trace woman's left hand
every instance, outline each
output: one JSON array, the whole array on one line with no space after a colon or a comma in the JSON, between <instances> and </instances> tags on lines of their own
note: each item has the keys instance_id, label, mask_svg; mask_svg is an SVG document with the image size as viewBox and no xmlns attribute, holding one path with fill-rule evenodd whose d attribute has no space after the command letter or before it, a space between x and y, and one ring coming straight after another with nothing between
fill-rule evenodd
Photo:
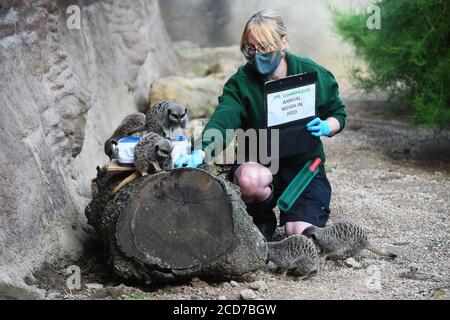
<instances>
[{"instance_id":1,"label":"woman's left hand","mask_svg":"<svg viewBox=\"0 0 450 320\"><path fill-rule=\"evenodd\" d=\"M321 119L317 117L308 123L306 127L308 131L310 131L312 135L316 137L325 136L329 136L330 134L330 126L327 120L321 120Z\"/></svg>"}]
</instances>

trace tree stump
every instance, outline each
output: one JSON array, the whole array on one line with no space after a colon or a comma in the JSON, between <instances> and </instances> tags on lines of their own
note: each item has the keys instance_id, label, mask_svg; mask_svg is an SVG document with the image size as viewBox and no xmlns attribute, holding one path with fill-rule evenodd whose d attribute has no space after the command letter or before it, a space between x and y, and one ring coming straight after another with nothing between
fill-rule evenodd
<instances>
[{"instance_id":1,"label":"tree stump","mask_svg":"<svg viewBox=\"0 0 450 320\"><path fill-rule=\"evenodd\" d=\"M115 273L123 278L155 283L199 277L239 276L265 266L267 248L264 238L253 223L240 196L239 188L231 183L216 177L204 170L198 169L184 168L139 178L122 189L115 195L111 194L114 187L130 173L111 173L105 169L97 168L98 173L97 178L93 180L93 199L86 209L87 220L96 230L105 247L106 252L110 258L108 263L112 266Z\"/></svg>"}]
</instances>

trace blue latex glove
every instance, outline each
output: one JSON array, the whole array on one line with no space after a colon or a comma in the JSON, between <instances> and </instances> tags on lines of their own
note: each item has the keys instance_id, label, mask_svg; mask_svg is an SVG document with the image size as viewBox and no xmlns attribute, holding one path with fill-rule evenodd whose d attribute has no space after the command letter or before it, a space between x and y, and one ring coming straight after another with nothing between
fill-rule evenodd
<instances>
[{"instance_id":1,"label":"blue latex glove","mask_svg":"<svg viewBox=\"0 0 450 320\"><path fill-rule=\"evenodd\" d=\"M176 168L187 167L192 168L196 168L204 162L204 157L202 153L198 150L194 150L190 155L182 155L175 161L174 166Z\"/></svg>"},{"instance_id":2,"label":"blue latex glove","mask_svg":"<svg viewBox=\"0 0 450 320\"><path fill-rule=\"evenodd\" d=\"M308 123L306 127L308 131L310 131L312 135L316 137L325 136L329 136L330 132L330 127L328 121L324 120L321 120L321 119L317 117Z\"/></svg>"}]
</instances>

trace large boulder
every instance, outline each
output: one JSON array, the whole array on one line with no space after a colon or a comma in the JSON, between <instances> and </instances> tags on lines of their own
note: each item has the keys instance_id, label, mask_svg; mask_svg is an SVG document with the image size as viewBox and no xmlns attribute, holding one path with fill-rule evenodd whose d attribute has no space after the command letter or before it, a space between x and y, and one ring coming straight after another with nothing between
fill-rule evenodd
<instances>
[{"instance_id":1,"label":"large boulder","mask_svg":"<svg viewBox=\"0 0 450 320\"><path fill-rule=\"evenodd\" d=\"M26 298L34 296L23 280L45 262L50 262L62 257L76 258L81 253L83 241L86 237L84 210L90 199L90 180L96 175L95 166L108 160L102 153L102 144L126 114L147 106L148 86L155 79L173 74L178 70L175 53L164 28L157 0L123 1L106 0L100 1L17 0L0 2L0 104L2 111L0 118L0 238L0 298ZM77 12L65 13L69 5L79 5L82 29L69 29L67 23L70 16Z\"/></svg>"},{"instance_id":2,"label":"large boulder","mask_svg":"<svg viewBox=\"0 0 450 320\"><path fill-rule=\"evenodd\" d=\"M191 119L199 118L210 117L218 103L218 96L220 96L223 90L224 81L210 77L194 78L189 78L177 76L170 76L158 80L153 83L150 90L149 99L150 106L151 105L164 100L169 100L184 104L188 107L189 115Z\"/></svg>"},{"instance_id":3,"label":"large boulder","mask_svg":"<svg viewBox=\"0 0 450 320\"><path fill-rule=\"evenodd\" d=\"M226 79L236 72L237 68L246 62L243 55L240 51L239 46L220 47L206 48L202 48L196 44L186 41L181 41L173 44L176 53L181 67L181 75L191 78L209 76L219 79Z\"/></svg>"},{"instance_id":4,"label":"large boulder","mask_svg":"<svg viewBox=\"0 0 450 320\"><path fill-rule=\"evenodd\" d=\"M245 62L238 46L211 48L201 48L197 45L187 42L175 42L174 46L178 59L181 68L179 72L182 76L173 76L157 80L152 84L149 95L150 106L162 100L173 100L188 106L191 118L199 118L210 117L218 103L218 98L222 93L224 85L227 79L237 71L238 67Z\"/></svg>"}]
</instances>

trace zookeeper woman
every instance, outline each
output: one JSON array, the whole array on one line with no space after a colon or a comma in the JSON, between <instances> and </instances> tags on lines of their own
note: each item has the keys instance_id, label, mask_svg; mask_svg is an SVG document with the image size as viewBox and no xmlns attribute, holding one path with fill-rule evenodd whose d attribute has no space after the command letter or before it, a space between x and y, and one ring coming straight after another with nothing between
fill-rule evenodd
<instances>
[{"instance_id":1,"label":"zookeeper woman","mask_svg":"<svg viewBox=\"0 0 450 320\"><path fill-rule=\"evenodd\" d=\"M307 129L314 137L332 137L344 128L346 116L345 105L339 96L338 85L331 72L310 59L296 55L289 51L288 33L282 18L271 9L265 9L254 14L247 23L243 32L240 49L248 61L226 82L218 105L203 132L203 138L201 146L191 154L177 159L174 167L197 167L205 161L205 148L212 142L204 133L210 129L216 129L223 133L224 146L231 140L225 136L226 129L264 129L264 85L265 81L281 79L288 76L306 72L317 72L318 78L316 86L318 117L307 124ZM243 201L246 203L248 212L252 217L255 224L269 242L272 238L277 222L273 209L276 205L276 201L286 187L308 160L320 157L322 161L319 172L290 209L286 212L280 211L280 225L285 227L287 235L301 234L305 229L312 225L324 228L330 213L331 187L324 170L325 156L322 141L314 151L281 159L278 172L273 175L267 167L256 162L248 162L234 165L227 178L240 187Z\"/></svg>"}]
</instances>

